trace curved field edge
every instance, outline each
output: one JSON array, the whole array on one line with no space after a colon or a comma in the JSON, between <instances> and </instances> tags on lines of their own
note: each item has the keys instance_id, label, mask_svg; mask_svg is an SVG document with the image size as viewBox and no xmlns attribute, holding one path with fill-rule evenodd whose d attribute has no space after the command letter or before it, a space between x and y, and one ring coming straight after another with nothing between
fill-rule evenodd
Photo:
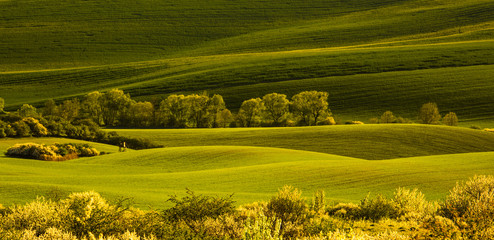
<instances>
[{"instance_id":1,"label":"curved field edge","mask_svg":"<svg viewBox=\"0 0 494 240\"><path fill-rule=\"evenodd\" d=\"M112 199L116 199L120 197L131 198L137 206L147 208L162 208L168 204L166 201L171 194L183 195L186 187L201 194L218 195L222 196L234 193L234 200L239 204L270 199L282 185L292 185L302 190L305 197L311 197L312 193L319 189L325 190L328 198L334 202L357 202L369 193L374 194L381 193L390 195L397 187L418 188L431 200L444 198L457 181L465 180L475 175L494 174L494 152L474 153L407 158L373 161L300 151L254 147L205 146L193 148L181 147L177 148L146 150L115 154L86 159L56 163L0 157L1 166L0 183L3 204L19 203L31 200L37 195L45 195L53 190L65 192L95 190ZM176 159L181 156L181 166L177 166ZM238 152L233 155L224 152ZM133 160L135 164L128 164Z\"/></svg>"},{"instance_id":2,"label":"curved field edge","mask_svg":"<svg viewBox=\"0 0 494 240\"><path fill-rule=\"evenodd\" d=\"M219 145L272 147L310 151L364 159L376 160L420 156L475 152L494 151L494 133L458 127L436 126L413 124L369 124L367 125L345 125L310 127L276 128L240 128L216 129L114 129L119 135L133 137L145 137L166 147Z\"/></svg>"}]
</instances>

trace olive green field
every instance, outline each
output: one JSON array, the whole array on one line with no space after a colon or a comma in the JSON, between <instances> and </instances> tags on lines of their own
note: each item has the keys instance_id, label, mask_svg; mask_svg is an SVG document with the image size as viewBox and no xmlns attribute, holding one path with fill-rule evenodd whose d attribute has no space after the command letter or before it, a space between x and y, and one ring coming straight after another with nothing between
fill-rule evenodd
<instances>
[{"instance_id":1,"label":"olive green field","mask_svg":"<svg viewBox=\"0 0 494 240\"><path fill-rule=\"evenodd\" d=\"M313 90L329 92L329 109L339 124L355 120L366 124L305 127L196 129L105 129L123 136L146 138L165 147L156 149L119 151L117 146L89 143L105 155L60 162L52 162L6 157L5 150L17 143L64 143L85 141L62 138L0 138L0 203L6 205L27 203L39 196L93 190L112 200L131 198L135 205L144 209L163 209L171 204L166 200L173 194L184 195L187 188L202 194L224 196L233 194L238 205L270 199L284 184L296 187L308 198L316 191L322 189L330 202L358 202L369 193L391 195L397 187L418 188L431 200L442 200L457 182L467 180L475 175L494 175L494 133L477 129L494 128L494 0L488 0L296 0L290 1L230 0L139 0L0 0L0 97L5 100L5 111L14 112L25 103L41 108L49 98L59 103L67 99L81 98L91 92L120 89L138 101L157 101L173 94L221 94L228 109L235 113L244 101L275 92L285 94L290 98L299 92ZM367 124L371 118L378 118L387 110L416 122L420 107L426 102L436 102L442 116L455 111L459 120L458 127L415 124Z\"/></svg>"}]
</instances>

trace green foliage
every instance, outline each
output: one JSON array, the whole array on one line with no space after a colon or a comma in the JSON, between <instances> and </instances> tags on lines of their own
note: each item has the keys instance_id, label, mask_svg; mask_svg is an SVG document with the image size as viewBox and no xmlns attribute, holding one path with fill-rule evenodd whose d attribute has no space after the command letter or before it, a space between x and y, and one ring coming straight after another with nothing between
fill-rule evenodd
<instances>
[{"instance_id":1,"label":"green foliage","mask_svg":"<svg viewBox=\"0 0 494 240\"><path fill-rule=\"evenodd\" d=\"M272 93L263 96L262 101L262 106L264 106L263 110L266 116L266 119L273 121L273 126L281 126L283 121L286 117L289 112L289 101L285 94Z\"/></svg>"},{"instance_id":2,"label":"green foliage","mask_svg":"<svg viewBox=\"0 0 494 240\"><path fill-rule=\"evenodd\" d=\"M9 148L5 154L8 156L14 157L29 158L48 161L60 161L72 159L79 157L88 157L97 156L101 153L87 144L72 144L74 143L57 144L49 146L39 144L31 143L26 143L24 144L17 144Z\"/></svg>"},{"instance_id":3,"label":"green foliage","mask_svg":"<svg viewBox=\"0 0 494 240\"><path fill-rule=\"evenodd\" d=\"M416 188L412 190L404 188L398 188L395 192L392 201L394 204L397 211L398 211L397 216L401 218L408 219L424 219L425 217L432 216L436 212L437 208L436 204L428 202L425 198L425 195Z\"/></svg>"},{"instance_id":4,"label":"green foliage","mask_svg":"<svg viewBox=\"0 0 494 240\"><path fill-rule=\"evenodd\" d=\"M207 218L217 218L221 216L235 213L234 201L232 199L233 194L224 198L200 195L196 195L193 191L187 190L187 195L179 199L177 196L171 196L169 200L174 206L168 209L163 212L165 218L175 221L183 220L188 226L193 226L194 222L205 220Z\"/></svg>"},{"instance_id":5,"label":"green foliage","mask_svg":"<svg viewBox=\"0 0 494 240\"><path fill-rule=\"evenodd\" d=\"M4 109L5 103L4 99L0 97L0 113L4 113Z\"/></svg>"},{"instance_id":6,"label":"green foliage","mask_svg":"<svg viewBox=\"0 0 494 240\"><path fill-rule=\"evenodd\" d=\"M328 92L309 91L305 91L292 96L292 107L295 113L299 115L301 119L301 124L309 126L315 125L319 120L319 118L323 116L328 115L330 111L328 107Z\"/></svg>"},{"instance_id":7,"label":"green foliage","mask_svg":"<svg viewBox=\"0 0 494 240\"><path fill-rule=\"evenodd\" d=\"M240 126L247 127L255 127L260 125L261 117L261 112L262 112L264 108L263 103L260 98L255 98L243 101L241 105L237 116Z\"/></svg>"},{"instance_id":8,"label":"green foliage","mask_svg":"<svg viewBox=\"0 0 494 240\"><path fill-rule=\"evenodd\" d=\"M450 126L457 126L458 124L458 119L457 115L453 112L450 112L444 116L442 121L443 123L444 124Z\"/></svg>"},{"instance_id":9,"label":"green foliage","mask_svg":"<svg viewBox=\"0 0 494 240\"><path fill-rule=\"evenodd\" d=\"M395 123L396 119L396 118L391 111L387 111L382 114L384 115L381 115L380 122L378 123Z\"/></svg>"},{"instance_id":10,"label":"green foliage","mask_svg":"<svg viewBox=\"0 0 494 240\"><path fill-rule=\"evenodd\" d=\"M369 193L360 203L359 205L358 218L371 220L376 221L380 220L384 218L396 218L399 214L398 210L392 200L388 199L384 196L379 193L375 198L371 198Z\"/></svg>"},{"instance_id":11,"label":"green foliage","mask_svg":"<svg viewBox=\"0 0 494 240\"><path fill-rule=\"evenodd\" d=\"M281 234L285 237L294 238L298 236L302 235L302 227L308 217L309 209L305 199L301 197L301 192L297 189L291 186L285 185L283 188L279 189L277 196L272 198L267 204L266 209L266 215L269 217L273 217L281 221Z\"/></svg>"},{"instance_id":12,"label":"green foliage","mask_svg":"<svg viewBox=\"0 0 494 240\"><path fill-rule=\"evenodd\" d=\"M441 119L441 114L440 116L439 111L436 103L428 102L430 103L423 104L421 108L420 107L419 117L419 121L424 124L438 124L440 119Z\"/></svg>"},{"instance_id":13,"label":"green foliage","mask_svg":"<svg viewBox=\"0 0 494 240\"><path fill-rule=\"evenodd\" d=\"M319 190L314 193L311 208L311 210L317 212L323 212L326 210L326 206L325 191L323 190Z\"/></svg>"},{"instance_id":14,"label":"green foliage","mask_svg":"<svg viewBox=\"0 0 494 240\"><path fill-rule=\"evenodd\" d=\"M494 237L494 177L490 176L475 176L465 183L457 183L441 206L440 210L440 215L445 217L451 219L461 232L463 237L470 239L489 239Z\"/></svg>"}]
</instances>

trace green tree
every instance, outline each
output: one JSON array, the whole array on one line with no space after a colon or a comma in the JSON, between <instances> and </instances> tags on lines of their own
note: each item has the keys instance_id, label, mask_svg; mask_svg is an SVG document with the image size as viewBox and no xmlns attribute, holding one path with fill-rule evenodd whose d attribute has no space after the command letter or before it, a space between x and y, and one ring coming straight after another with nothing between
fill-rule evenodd
<instances>
[{"instance_id":1,"label":"green tree","mask_svg":"<svg viewBox=\"0 0 494 240\"><path fill-rule=\"evenodd\" d=\"M216 121L217 127L222 127L224 128L229 126L231 122L233 122L234 119L232 114L229 109L224 108L221 112L217 113L216 117Z\"/></svg>"},{"instance_id":2,"label":"green tree","mask_svg":"<svg viewBox=\"0 0 494 240\"><path fill-rule=\"evenodd\" d=\"M239 124L244 127L254 127L259 125L260 119L260 115L263 108L262 103L260 98L252 98L254 99L245 100L242 104L240 108L237 116L238 118Z\"/></svg>"},{"instance_id":3,"label":"green tree","mask_svg":"<svg viewBox=\"0 0 494 240\"><path fill-rule=\"evenodd\" d=\"M59 113L60 117L70 122L74 120L79 117L79 113L81 108L80 103L80 101L76 98L75 98L71 100L65 100L59 107Z\"/></svg>"},{"instance_id":4,"label":"green tree","mask_svg":"<svg viewBox=\"0 0 494 240\"><path fill-rule=\"evenodd\" d=\"M450 112L444 116L442 121L443 123L444 124L450 126L457 126L458 124L458 118L455 112Z\"/></svg>"},{"instance_id":5,"label":"green tree","mask_svg":"<svg viewBox=\"0 0 494 240\"><path fill-rule=\"evenodd\" d=\"M198 127L203 128L210 127L213 119L210 115L208 109L209 111L210 100L207 95L201 95L193 94L185 97L185 103L187 110L187 116L188 122L190 127L194 127L194 128Z\"/></svg>"},{"instance_id":6,"label":"green tree","mask_svg":"<svg viewBox=\"0 0 494 240\"><path fill-rule=\"evenodd\" d=\"M315 125L320 117L326 114L329 114L328 101L328 92L309 91L305 91L292 96L292 107L295 113L299 115L303 123L308 126Z\"/></svg>"},{"instance_id":7,"label":"green tree","mask_svg":"<svg viewBox=\"0 0 494 240\"><path fill-rule=\"evenodd\" d=\"M136 127L149 127L151 124L153 119L154 109L153 105L149 102L145 101L147 102L140 102L134 103L129 107L129 111L128 111L131 124Z\"/></svg>"},{"instance_id":8,"label":"green tree","mask_svg":"<svg viewBox=\"0 0 494 240\"><path fill-rule=\"evenodd\" d=\"M59 114L58 109L58 107L53 99L50 99L45 102L44 107L42 113L43 117L48 119L52 119L54 117L52 116L56 116Z\"/></svg>"},{"instance_id":9,"label":"green tree","mask_svg":"<svg viewBox=\"0 0 494 240\"><path fill-rule=\"evenodd\" d=\"M125 115L129 107L133 102L129 94L125 94L122 90L117 89L113 89L108 92L104 93L104 94L101 98L102 114L103 120L105 125L115 126L118 122L119 119Z\"/></svg>"},{"instance_id":10,"label":"green tree","mask_svg":"<svg viewBox=\"0 0 494 240\"><path fill-rule=\"evenodd\" d=\"M380 119L380 123L392 123L396 122L396 118L391 111L387 111L383 113Z\"/></svg>"},{"instance_id":11,"label":"green tree","mask_svg":"<svg viewBox=\"0 0 494 240\"><path fill-rule=\"evenodd\" d=\"M168 127L176 127L180 128L182 127L186 127L187 123L187 111L188 109L186 104L184 95L174 95L169 96L164 100L160 103L160 112L162 112L164 125Z\"/></svg>"},{"instance_id":12,"label":"green tree","mask_svg":"<svg viewBox=\"0 0 494 240\"><path fill-rule=\"evenodd\" d=\"M4 105L5 103L4 99L0 97L0 113L3 113L4 111Z\"/></svg>"},{"instance_id":13,"label":"green tree","mask_svg":"<svg viewBox=\"0 0 494 240\"><path fill-rule=\"evenodd\" d=\"M81 104L81 109L85 115L85 117L92 119L93 121L99 125L103 125L104 124L103 115L103 108L102 104L103 100L103 96L104 94L97 91L95 91L86 95L84 99Z\"/></svg>"},{"instance_id":14,"label":"green tree","mask_svg":"<svg viewBox=\"0 0 494 240\"><path fill-rule=\"evenodd\" d=\"M262 101L263 107L264 105L263 111L265 118L272 121L274 126L281 126L283 121L289 113L289 105L290 103L285 94L271 93L263 96Z\"/></svg>"},{"instance_id":15,"label":"green tree","mask_svg":"<svg viewBox=\"0 0 494 240\"><path fill-rule=\"evenodd\" d=\"M221 115L221 113L226 109L226 105L222 96L217 94L216 94L210 99L209 110L210 116L212 116L213 120L212 127L219 127L220 125L225 123L224 121L220 123L219 121L222 120L226 120L217 118ZM229 110L230 114L231 116L231 113Z\"/></svg>"},{"instance_id":16,"label":"green tree","mask_svg":"<svg viewBox=\"0 0 494 240\"><path fill-rule=\"evenodd\" d=\"M38 115L36 107L33 106L28 104L23 104L19 110L18 109L19 116L24 117L37 117Z\"/></svg>"},{"instance_id":17,"label":"green tree","mask_svg":"<svg viewBox=\"0 0 494 240\"><path fill-rule=\"evenodd\" d=\"M441 114L440 116L439 111L436 103L428 102L430 103L423 104L423 105L420 110L419 115L419 121L424 124L438 124L440 119L441 119Z\"/></svg>"},{"instance_id":18,"label":"green tree","mask_svg":"<svg viewBox=\"0 0 494 240\"><path fill-rule=\"evenodd\" d=\"M25 122L21 120L13 123L12 126L13 129L16 134L16 137L27 137L31 136L31 130L29 126Z\"/></svg>"}]
</instances>

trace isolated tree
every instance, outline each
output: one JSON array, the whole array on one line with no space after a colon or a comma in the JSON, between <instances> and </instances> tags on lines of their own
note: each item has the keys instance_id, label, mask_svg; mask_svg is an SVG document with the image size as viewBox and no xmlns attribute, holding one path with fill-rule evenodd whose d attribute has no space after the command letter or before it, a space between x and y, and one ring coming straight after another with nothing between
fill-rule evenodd
<instances>
[{"instance_id":1,"label":"isolated tree","mask_svg":"<svg viewBox=\"0 0 494 240\"><path fill-rule=\"evenodd\" d=\"M419 115L419 121L424 124L438 124L440 119L441 119L441 114L440 116L439 111L436 103L428 102L430 103L423 104L423 105L420 110Z\"/></svg>"},{"instance_id":2,"label":"isolated tree","mask_svg":"<svg viewBox=\"0 0 494 240\"><path fill-rule=\"evenodd\" d=\"M262 103L260 98L252 98L254 99L245 100L242 104L237 115L240 125L246 127L251 127L258 126L258 125L260 121L260 116L263 106L262 108Z\"/></svg>"},{"instance_id":3,"label":"isolated tree","mask_svg":"<svg viewBox=\"0 0 494 240\"><path fill-rule=\"evenodd\" d=\"M322 115L329 114L328 101L328 92L309 91L305 91L292 96L292 107L295 113L299 115L304 124L310 126L316 124L318 120Z\"/></svg>"},{"instance_id":4,"label":"isolated tree","mask_svg":"<svg viewBox=\"0 0 494 240\"><path fill-rule=\"evenodd\" d=\"M28 104L23 104L19 110L18 109L19 116L24 117L37 117L38 115L36 107L33 106Z\"/></svg>"},{"instance_id":5,"label":"isolated tree","mask_svg":"<svg viewBox=\"0 0 494 240\"><path fill-rule=\"evenodd\" d=\"M92 119L93 121L99 125L103 125L104 124L103 117L103 108L102 104L103 100L103 96L104 94L97 91L95 91L86 95L84 99L81 104L81 109L85 115L85 117Z\"/></svg>"},{"instance_id":6,"label":"isolated tree","mask_svg":"<svg viewBox=\"0 0 494 240\"><path fill-rule=\"evenodd\" d=\"M271 93L263 96L262 101L263 107L264 105L263 111L265 118L272 121L274 126L281 126L281 124L284 119L289 112L289 105L290 103L285 94Z\"/></svg>"},{"instance_id":7,"label":"isolated tree","mask_svg":"<svg viewBox=\"0 0 494 240\"><path fill-rule=\"evenodd\" d=\"M126 112L128 108L133 102L129 94L125 94L122 90L117 89L113 89L108 92L104 93L101 99L102 111L103 120L106 125L112 125L112 126L116 125L120 117L125 116Z\"/></svg>"},{"instance_id":8,"label":"isolated tree","mask_svg":"<svg viewBox=\"0 0 494 240\"><path fill-rule=\"evenodd\" d=\"M458 119L457 115L453 112L450 112L444 116L442 121L443 123L444 124L450 126L457 126L458 124Z\"/></svg>"},{"instance_id":9,"label":"isolated tree","mask_svg":"<svg viewBox=\"0 0 494 240\"><path fill-rule=\"evenodd\" d=\"M383 113L380 119L380 123L392 123L396 122L396 118L391 111L387 111Z\"/></svg>"}]
</instances>

